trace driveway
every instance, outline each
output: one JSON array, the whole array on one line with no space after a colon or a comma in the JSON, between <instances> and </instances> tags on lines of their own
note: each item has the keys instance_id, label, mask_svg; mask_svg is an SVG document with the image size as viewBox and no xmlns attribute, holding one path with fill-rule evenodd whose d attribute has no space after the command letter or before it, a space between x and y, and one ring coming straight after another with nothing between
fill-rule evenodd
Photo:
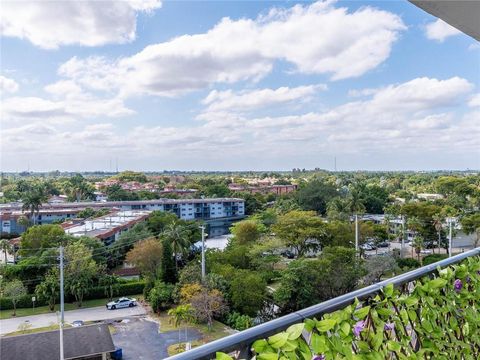
<instances>
[{"instance_id":1,"label":"driveway","mask_svg":"<svg viewBox=\"0 0 480 360\"><path fill-rule=\"evenodd\" d=\"M202 334L194 328L187 328L187 334L182 326L180 333L180 342L179 339L179 331L173 331L162 333L158 332L159 324L144 317L140 318L135 318L112 324L117 331L112 335L115 346L122 348L123 356L123 360L154 360L163 359L168 357L168 346L181 342L197 340L201 338Z\"/></svg>"},{"instance_id":2,"label":"driveway","mask_svg":"<svg viewBox=\"0 0 480 360\"><path fill-rule=\"evenodd\" d=\"M105 306L66 311L64 316L66 323L71 323L76 320L91 321L122 319L129 317L141 315L145 315L146 311L144 307L140 305L136 306L137 307L112 310L107 310ZM58 322L57 313L48 313L37 315L0 320L0 333L1 335L12 332L17 331L20 324L27 321L32 325L32 328L46 327Z\"/></svg>"}]
</instances>

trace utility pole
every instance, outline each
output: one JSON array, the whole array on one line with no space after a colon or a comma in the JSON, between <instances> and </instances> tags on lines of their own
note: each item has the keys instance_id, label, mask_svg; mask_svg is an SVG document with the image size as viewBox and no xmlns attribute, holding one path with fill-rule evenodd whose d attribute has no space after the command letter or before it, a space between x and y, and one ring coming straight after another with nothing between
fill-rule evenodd
<instances>
[{"instance_id":1,"label":"utility pole","mask_svg":"<svg viewBox=\"0 0 480 360\"><path fill-rule=\"evenodd\" d=\"M60 321L60 360L64 360L64 350L63 337L64 315L64 263L63 250L63 246L60 246L60 310L61 314Z\"/></svg>"},{"instance_id":2,"label":"utility pole","mask_svg":"<svg viewBox=\"0 0 480 360\"><path fill-rule=\"evenodd\" d=\"M449 257L453 256L452 255L452 227L453 219L451 218L449 218Z\"/></svg>"},{"instance_id":3,"label":"utility pole","mask_svg":"<svg viewBox=\"0 0 480 360\"><path fill-rule=\"evenodd\" d=\"M400 257L403 258L404 254L404 250L406 235L406 225L405 216L402 215L402 229L401 246L401 252Z\"/></svg>"},{"instance_id":4,"label":"utility pole","mask_svg":"<svg viewBox=\"0 0 480 360\"><path fill-rule=\"evenodd\" d=\"M359 237L358 220L358 216L359 215L355 214L355 249L357 253L359 250Z\"/></svg>"},{"instance_id":5,"label":"utility pole","mask_svg":"<svg viewBox=\"0 0 480 360\"><path fill-rule=\"evenodd\" d=\"M205 227L203 224L201 227L200 225L202 240L202 244L201 263L202 281L205 280L206 273L205 266Z\"/></svg>"}]
</instances>

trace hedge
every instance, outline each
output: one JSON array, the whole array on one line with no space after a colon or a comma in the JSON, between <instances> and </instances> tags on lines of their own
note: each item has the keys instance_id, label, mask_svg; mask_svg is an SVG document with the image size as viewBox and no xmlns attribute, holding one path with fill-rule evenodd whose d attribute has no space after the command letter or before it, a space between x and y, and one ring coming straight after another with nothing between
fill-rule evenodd
<instances>
[{"instance_id":1,"label":"hedge","mask_svg":"<svg viewBox=\"0 0 480 360\"><path fill-rule=\"evenodd\" d=\"M114 293L114 297L118 297L137 294L141 294L145 286L145 281L135 281L133 282L121 283L117 285L116 290ZM28 308L32 307L32 297L35 296L36 298L35 306L41 306L48 305L47 301L33 294L27 294L19 299L17 305L17 309L22 308ZM87 294L84 296L84 300L106 298L104 286L97 286L89 289ZM6 310L13 309L13 304L10 298L2 297L0 300L0 310ZM65 302L73 302L74 298L71 294L65 294Z\"/></svg>"}]
</instances>

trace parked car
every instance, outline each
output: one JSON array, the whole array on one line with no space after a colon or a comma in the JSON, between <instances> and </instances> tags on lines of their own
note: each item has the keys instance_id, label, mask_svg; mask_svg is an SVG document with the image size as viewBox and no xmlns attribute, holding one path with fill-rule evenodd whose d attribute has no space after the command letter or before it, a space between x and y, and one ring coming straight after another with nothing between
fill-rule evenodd
<instances>
[{"instance_id":1,"label":"parked car","mask_svg":"<svg viewBox=\"0 0 480 360\"><path fill-rule=\"evenodd\" d=\"M116 309L129 307L133 307L137 305L137 300L133 298L129 298L123 297L115 301L110 302L106 304L106 308L110 310L114 310Z\"/></svg>"},{"instance_id":2,"label":"parked car","mask_svg":"<svg viewBox=\"0 0 480 360\"><path fill-rule=\"evenodd\" d=\"M366 251L375 250L375 248L370 245L372 244L366 243L364 245L363 243L360 247L361 249Z\"/></svg>"},{"instance_id":3,"label":"parked car","mask_svg":"<svg viewBox=\"0 0 480 360\"><path fill-rule=\"evenodd\" d=\"M72 326L75 327L79 327L84 325L84 322L81 320L76 320L72 322Z\"/></svg>"},{"instance_id":4,"label":"parked car","mask_svg":"<svg viewBox=\"0 0 480 360\"><path fill-rule=\"evenodd\" d=\"M390 247L389 246L391 245L387 242L380 242L380 243L376 245L380 248Z\"/></svg>"},{"instance_id":5,"label":"parked car","mask_svg":"<svg viewBox=\"0 0 480 360\"><path fill-rule=\"evenodd\" d=\"M428 249L432 249L437 247L438 243L437 241L425 241L424 244L424 248Z\"/></svg>"},{"instance_id":6,"label":"parked car","mask_svg":"<svg viewBox=\"0 0 480 360\"><path fill-rule=\"evenodd\" d=\"M290 259L294 259L295 257L294 253L289 250L284 250L286 251L282 251L281 254L282 256L287 258Z\"/></svg>"}]
</instances>

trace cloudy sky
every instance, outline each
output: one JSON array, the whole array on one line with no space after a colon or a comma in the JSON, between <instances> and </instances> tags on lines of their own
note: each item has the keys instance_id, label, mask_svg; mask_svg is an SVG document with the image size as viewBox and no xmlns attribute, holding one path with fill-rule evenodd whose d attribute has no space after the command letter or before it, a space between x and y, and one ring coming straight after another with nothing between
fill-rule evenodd
<instances>
[{"instance_id":1,"label":"cloudy sky","mask_svg":"<svg viewBox=\"0 0 480 360\"><path fill-rule=\"evenodd\" d=\"M178 169L187 170L251 170L305 168L333 168L335 155L338 169L480 169L480 44L406 1L247 2L221 1L205 2L141 0L117 1L1 2L1 167L3 171L40 170L111 170L118 158L119 169L148 170Z\"/></svg>"}]
</instances>

